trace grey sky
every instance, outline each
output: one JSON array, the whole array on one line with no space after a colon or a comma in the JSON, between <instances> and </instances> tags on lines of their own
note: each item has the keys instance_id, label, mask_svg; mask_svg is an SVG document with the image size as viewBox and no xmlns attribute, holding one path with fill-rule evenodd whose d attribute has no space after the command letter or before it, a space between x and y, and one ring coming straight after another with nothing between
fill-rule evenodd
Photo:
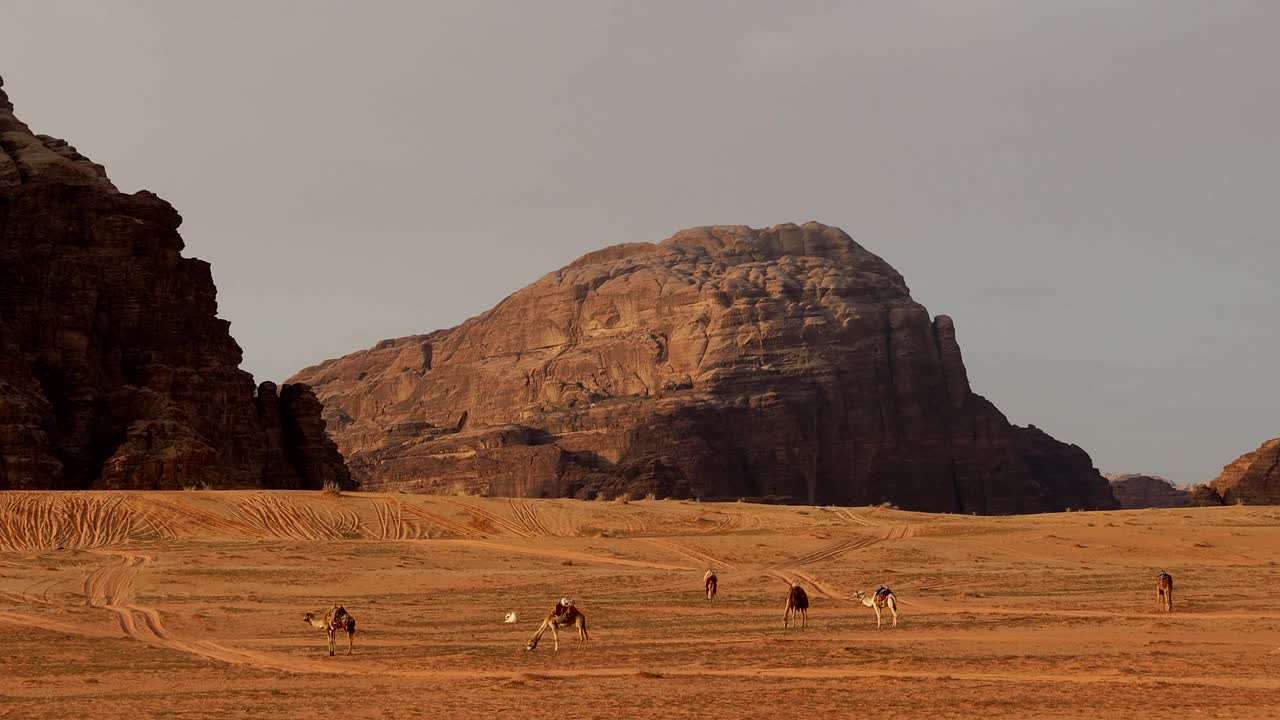
<instances>
[{"instance_id":1,"label":"grey sky","mask_svg":"<svg viewBox=\"0 0 1280 720\"><path fill-rule=\"evenodd\" d=\"M1280 298L1280 2L1140 1L624 2L65 2L0 0L0 71L20 116L38 131L64 137L106 167L121 190L153 189L182 211L188 253L212 262L222 310L258 379L282 379L301 367L394 337L456 324L588 250L617 242L657 240L689 225L817 220L840 226L898 268L929 311L954 316L973 385L1020 424L1033 423L1087 449L1103 471L1154 472L1182 482L1210 479L1229 459L1280 433L1280 334L1275 317Z\"/></svg>"}]
</instances>

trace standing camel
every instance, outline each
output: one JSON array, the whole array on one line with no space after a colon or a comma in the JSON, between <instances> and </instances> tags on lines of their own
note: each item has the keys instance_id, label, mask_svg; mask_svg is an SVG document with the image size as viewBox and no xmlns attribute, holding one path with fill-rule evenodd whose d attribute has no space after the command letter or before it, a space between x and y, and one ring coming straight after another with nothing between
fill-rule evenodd
<instances>
[{"instance_id":1,"label":"standing camel","mask_svg":"<svg viewBox=\"0 0 1280 720\"><path fill-rule=\"evenodd\" d=\"M712 569L708 569L704 577L704 582L706 595L706 599L710 601L714 600L717 593L718 583L718 579L715 573Z\"/></svg>"},{"instance_id":2,"label":"standing camel","mask_svg":"<svg viewBox=\"0 0 1280 720\"><path fill-rule=\"evenodd\" d=\"M807 626L807 610L809 606L809 601L807 594L798 582L793 582L789 589L784 610L784 630L788 625L789 620L794 622L796 616L798 617L802 628Z\"/></svg>"},{"instance_id":3,"label":"standing camel","mask_svg":"<svg viewBox=\"0 0 1280 720\"><path fill-rule=\"evenodd\" d=\"M575 606L572 600L562 599L560 603L548 614L527 645L526 650L531 651L536 648L541 637L548 629L553 633L554 649L558 652L558 628L574 627L578 630L578 643L586 643L589 639L585 616Z\"/></svg>"},{"instance_id":4,"label":"standing camel","mask_svg":"<svg viewBox=\"0 0 1280 720\"><path fill-rule=\"evenodd\" d=\"M304 613L304 621L316 628L325 630L328 638L329 655L334 657L337 632L344 629L347 633L349 640L348 655L352 654L354 635L356 631L356 621L342 606L334 604L321 618L310 612Z\"/></svg>"},{"instance_id":5,"label":"standing camel","mask_svg":"<svg viewBox=\"0 0 1280 720\"><path fill-rule=\"evenodd\" d=\"M1157 575L1157 607L1165 611L1172 611L1173 599L1173 580L1171 575L1166 572L1162 571Z\"/></svg>"},{"instance_id":6,"label":"standing camel","mask_svg":"<svg viewBox=\"0 0 1280 720\"><path fill-rule=\"evenodd\" d=\"M870 607L875 611L877 622L877 630L881 629L882 609L888 608L892 615L894 628L898 623L898 615L896 609L896 595L889 589L882 586L872 595L866 595L860 591L855 592L856 598L864 605Z\"/></svg>"}]
</instances>

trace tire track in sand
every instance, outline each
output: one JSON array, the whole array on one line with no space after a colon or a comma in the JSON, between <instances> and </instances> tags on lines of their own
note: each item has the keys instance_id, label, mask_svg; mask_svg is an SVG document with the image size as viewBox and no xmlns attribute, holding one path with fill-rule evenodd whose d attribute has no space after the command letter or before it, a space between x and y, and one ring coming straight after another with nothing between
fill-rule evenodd
<instances>
[{"instance_id":1,"label":"tire track in sand","mask_svg":"<svg viewBox=\"0 0 1280 720\"><path fill-rule=\"evenodd\" d=\"M120 544L133 540L170 539L173 535L171 528L157 522L153 516L139 510L127 495L32 493L0 493L0 551L27 551L57 548L92 548Z\"/></svg>"},{"instance_id":2,"label":"tire track in sand","mask_svg":"<svg viewBox=\"0 0 1280 720\"><path fill-rule=\"evenodd\" d=\"M543 524L530 503L524 499L512 499L510 503L513 513L520 524L528 531L536 536L555 536L552 532Z\"/></svg>"},{"instance_id":3,"label":"tire track in sand","mask_svg":"<svg viewBox=\"0 0 1280 720\"><path fill-rule=\"evenodd\" d=\"M914 531L911 525L897 525L891 527L879 536L860 536L831 545L795 559L787 563L787 567L807 565L832 559L847 552L868 547L885 541L908 538L914 536Z\"/></svg>"},{"instance_id":4,"label":"tire track in sand","mask_svg":"<svg viewBox=\"0 0 1280 720\"><path fill-rule=\"evenodd\" d=\"M345 672L339 666L234 648L209 641L192 641L174 636L165 626L159 610L134 603L137 579L142 570L150 566L154 560L152 556L124 553L106 555L120 558L120 562L94 571L85 578L83 590L88 607L106 609L113 614L120 629L128 638L151 645L230 664L247 665L279 671L334 674ZM81 629L65 626L57 630L85 634ZM0 614L0 621L22 620L21 616L10 617Z\"/></svg>"},{"instance_id":5,"label":"tire track in sand","mask_svg":"<svg viewBox=\"0 0 1280 720\"><path fill-rule=\"evenodd\" d=\"M353 512L349 517L336 516L331 513L327 516L317 513L315 509L263 491L233 502L231 506L244 523L254 527L263 535L283 539L309 541L345 539L354 534L359 535L359 523Z\"/></svg>"},{"instance_id":6,"label":"tire track in sand","mask_svg":"<svg viewBox=\"0 0 1280 720\"><path fill-rule=\"evenodd\" d=\"M627 567L675 571L687 571L697 569L692 567L606 556L576 551L555 549L546 549L501 543L488 540L453 539L449 540L438 540L436 543L478 548L506 553L513 553L536 556L552 560L569 560Z\"/></svg>"},{"instance_id":7,"label":"tire track in sand","mask_svg":"<svg viewBox=\"0 0 1280 720\"><path fill-rule=\"evenodd\" d=\"M735 565L723 559L687 546L679 544L663 538L644 538L640 541L666 551L677 556L711 568L726 569L732 570L737 569Z\"/></svg>"},{"instance_id":8,"label":"tire track in sand","mask_svg":"<svg viewBox=\"0 0 1280 720\"><path fill-rule=\"evenodd\" d=\"M449 502L462 508L473 515L487 522L496 528L500 528L511 534L519 537L530 538L535 537L534 533L528 531L522 525L494 512L455 500L446 500Z\"/></svg>"},{"instance_id":9,"label":"tire track in sand","mask_svg":"<svg viewBox=\"0 0 1280 720\"><path fill-rule=\"evenodd\" d=\"M869 527L878 527L881 523L875 522L855 513L851 509L844 507L836 507L835 510L837 514L853 523Z\"/></svg>"},{"instance_id":10,"label":"tire track in sand","mask_svg":"<svg viewBox=\"0 0 1280 720\"><path fill-rule=\"evenodd\" d=\"M388 502L396 505L404 513L434 525L462 538L480 538L485 536L469 526L447 519L401 500L389 500Z\"/></svg>"},{"instance_id":11,"label":"tire track in sand","mask_svg":"<svg viewBox=\"0 0 1280 720\"><path fill-rule=\"evenodd\" d=\"M851 596L828 585L803 568L808 565L833 559L848 552L869 547L885 541L908 538L914 536L914 528L909 525L894 525L879 536L861 536L835 543L784 563L771 566L765 569L764 576L782 581L789 585L795 582L807 583L813 588L816 595L829 599L850 600Z\"/></svg>"}]
</instances>

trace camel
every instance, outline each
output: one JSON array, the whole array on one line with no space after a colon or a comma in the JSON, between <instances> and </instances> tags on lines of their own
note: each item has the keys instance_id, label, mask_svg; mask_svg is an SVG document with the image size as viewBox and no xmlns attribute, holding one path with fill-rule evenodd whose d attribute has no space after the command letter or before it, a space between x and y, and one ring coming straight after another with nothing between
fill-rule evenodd
<instances>
[{"instance_id":1,"label":"camel","mask_svg":"<svg viewBox=\"0 0 1280 720\"><path fill-rule=\"evenodd\" d=\"M871 607L875 611L877 622L877 630L881 629L882 609L887 607L892 614L894 628L898 623L898 615L896 609L896 596L889 588L881 587L874 593L868 596L860 591L855 592L856 599L866 606Z\"/></svg>"},{"instance_id":2,"label":"camel","mask_svg":"<svg viewBox=\"0 0 1280 720\"><path fill-rule=\"evenodd\" d=\"M344 629L347 633L349 640L348 655L352 654L354 635L356 631L356 620L347 612L343 606L335 604L325 614L322 618L310 612L304 613L304 621L316 628L325 630L328 637L329 656L334 656L337 632Z\"/></svg>"},{"instance_id":3,"label":"camel","mask_svg":"<svg viewBox=\"0 0 1280 720\"><path fill-rule=\"evenodd\" d=\"M713 569L709 569L704 576L704 582L706 595L706 599L710 601L714 600L717 593L718 583L718 579Z\"/></svg>"},{"instance_id":4,"label":"camel","mask_svg":"<svg viewBox=\"0 0 1280 720\"><path fill-rule=\"evenodd\" d=\"M558 652L558 628L574 627L578 630L578 643L585 643L589 641L585 616L577 609L572 600L562 598L553 610L548 614L527 645L525 650L532 651L536 648L541 637L548 629L552 632L554 644L554 650Z\"/></svg>"},{"instance_id":5,"label":"camel","mask_svg":"<svg viewBox=\"0 0 1280 720\"><path fill-rule=\"evenodd\" d=\"M800 627L807 627L807 610L809 606L809 601L807 594L798 582L793 582L789 589L784 610L784 630L788 625L789 620L795 621L793 616L800 618Z\"/></svg>"},{"instance_id":6,"label":"camel","mask_svg":"<svg viewBox=\"0 0 1280 720\"><path fill-rule=\"evenodd\" d=\"M509 624L518 622L518 614L514 611L510 611L505 615L504 623Z\"/></svg>"},{"instance_id":7,"label":"camel","mask_svg":"<svg viewBox=\"0 0 1280 720\"><path fill-rule=\"evenodd\" d=\"M1157 606L1165 611L1172 611L1173 597L1173 578L1167 572L1161 571L1157 576Z\"/></svg>"}]
</instances>

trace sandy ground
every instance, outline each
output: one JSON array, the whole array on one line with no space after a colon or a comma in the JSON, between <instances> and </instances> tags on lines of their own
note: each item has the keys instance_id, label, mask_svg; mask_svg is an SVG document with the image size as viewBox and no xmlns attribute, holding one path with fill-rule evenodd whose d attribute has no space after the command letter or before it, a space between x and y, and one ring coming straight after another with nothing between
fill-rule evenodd
<instances>
[{"instance_id":1,"label":"sandy ground","mask_svg":"<svg viewBox=\"0 0 1280 720\"><path fill-rule=\"evenodd\" d=\"M314 493L185 492L177 493L0 493L0 617L5 645L0 657L0 718L306 718L653 717L694 716L791 718L884 716L897 718L1280 717L1280 508L1238 507L986 518L909 513L877 508L785 507L667 501L623 503ZM573 597L590 622L591 644L582 648L565 632L557 654L546 637L536 652L523 651L528 637L561 594ZM320 610L341 601L360 622L354 656L327 657L324 634L302 623L301 613ZM901 602L901 626L877 632L873 611L849 599L882 583L894 588ZM814 598L808 630L782 629L781 605L790 580L801 580ZM1174 613L1155 610L1154 574L1164 568L1176 577ZM712 604L701 597L701 576L709 564L719 570L721 597ZM501 622L514 609L518 624Z\"/></svg>"}]
</instances>

